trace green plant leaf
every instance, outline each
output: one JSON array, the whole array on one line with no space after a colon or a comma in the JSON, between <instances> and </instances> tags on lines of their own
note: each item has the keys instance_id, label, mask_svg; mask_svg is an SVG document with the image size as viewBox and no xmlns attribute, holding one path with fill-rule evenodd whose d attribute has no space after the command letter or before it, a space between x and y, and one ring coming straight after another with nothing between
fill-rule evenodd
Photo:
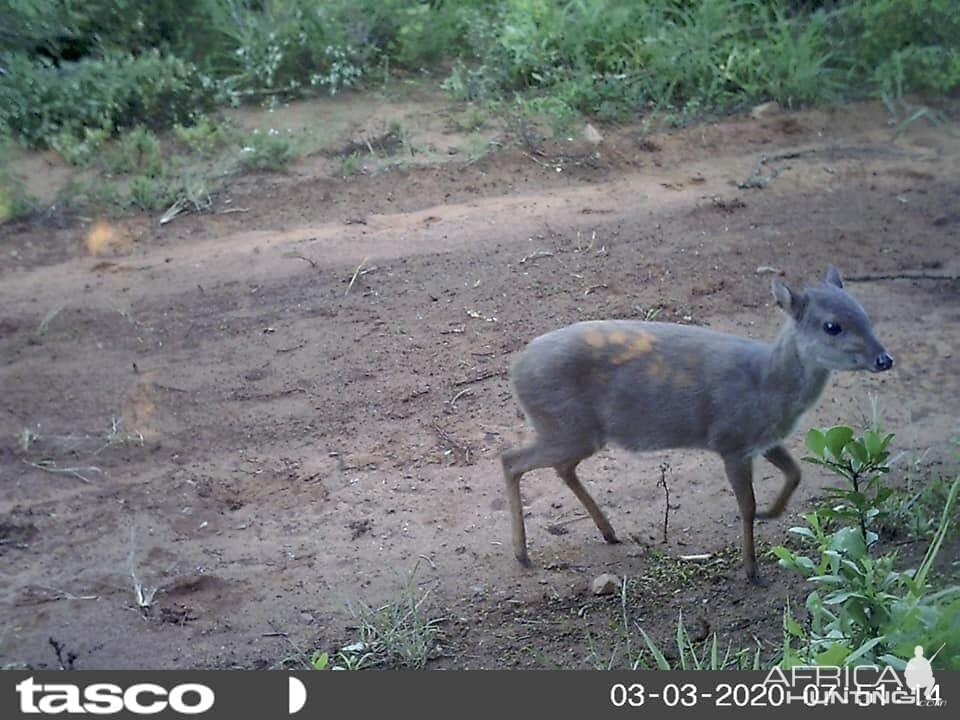
<instances>
[{"instance_id":1,"label":"green plant leaf","mask_svg":"<svg viewBox=\"0 0 960 720\"><path fill-rule=\"evenodd\" d=\"M867 452L872 460L876 460L885 450L890 441L894 437L894 433L890 433L885 436L881 436L879 432L872 430L866 430L863 435L863 443Z\"/></svg>"},{"instance_id":2,"label":"green plant leaf","mask_svg":"<svg viewBox=\"0 0 960 720\"><path fill-rule=\"evenodd\" d=\"M806 433L805 442L806 447L818 457L823 459L826 446L826 437L820 430L812 428Z\"/></svg>"},{"instance_id":3,"label":"green plant leaf","mask_svg":"<svg viewBox=\"0 0 960 720\"><path fill-rule=\"evenodd\" d=\"M843 608L848 615L853 618L858 625L862 628L870 628L870 621L862 604L855 602L850 602L843 606Z\"/></svg>"},{"instance_id":4,"label":"green plant leaf","mask_svg":"<svg viewBox=\"0 0 960 720\"><path fill-rule=\"evenodd\" d=\"M847 558L857 559L866 555L867 547L863 537L858 528L852 527L843 527L836 531L831 537L828 545L829 549L837 552Z\"/></svg>"},{"instance_id":5,"label":"green plant leaf","mask_svg":"<svg viewBox=\"0 0 960 720\"><path fill-rule=\"evenodd\" d=\"M862 441L858 440L853 440L845 445L845 450L861 465L867 464L868 459L868 452Z\"/></svg>"},{"instance_id":6,"label":"green plant leaf","mask_svg":"<svg viewBox=\"0 0 960 720\"><path fill-rule=\"evenodd\" d=\"M658 669L663 670L669 670L673 669L670 664L656 644L649 636L643 628L638 623L637 627L644 639L651 654L654 658Z\"/></svg>"},{"instance_id":7,"label":"green plant leaf","mask_svg":"<svg viewBox=\"0 0 960 720\"><path fill-rule=\"evenodd\" d=\"M890 654L886 654L879 657L877 661L889 666L895 670L905 671L907 662L900 658Z\"/></svg>"},{"instance_id":8,"label":"green plant leaf","mask_svg":"<svg viewBox=\"0 0 960 720\"><path fill-rule=\"evenodd\" d=\"M825 435L825 439L826 447L837 461L841 461L844 448L854 437L854 432L851 427L841 425L830 428Z\"/></svg>"},{"instance_id":9,"label":"green plant leaf","mask_svg":"<svg viewBox=\"0 0 960 720\"><path fill-rule=\"evenodd\" d=\"M844 659L845 664L853 665L855 660L865 656L877 645L885 641L885 636L879 636L870 639L863 644Z\"/></svg>"},{"instance_id":10,"label":"green plant leaf","mask_svg":"<svg viewBox=\"0 0 960 720\"><path fill-rule=\"evenodd\" d=\"M835 593L832 593L824 599L824 603L828 605L835 605L843 603L852 598L867 600L866 596L861 593L847 590L849 591L839 591Z\"/></svg>"},{"instance_id":11,"label":"green plant leaf","mask_svg":"<svg viewBox=\"0 0 960 720\"><path fill-rule=\"evenodd\" d=\"M315 653L311 659L311 666L316 670L323 670L327 669L329 661L329 653L325 651L321 653Z\"/></svg>"},{"instance_id":12,"label":"green plant leaf","mask_svg":"<svg viewBox=\"0 0 960 720\"><path fill-rule=\"evenodd\" d=\"M839 586L844 583L844 579L839 574L822 574L824 575L819 575L808 578L809 582L825 585L834 585Z\"/></svg>"},{"instance_id":13,"label":"green plant leaf","mask_svg":"<svg viewBox=\"0 0 960 720\"><path fill-rule=\"evenodd\" d=\"M845 659L852 653L851 649L840 643L833 643L827 650L816 655L815 659L818 666L839 666L843 664Z\"/></svg>"},{"instance_id":14,"label":"green plant leaf","mask_svg":"<svg viewBox=\"0 0 960 720\"><path fill-rule=\"evenodd\" d=\"M774 546L771 550L776 557L781 560L792 560L795 556L795 554L787 548L780 546Z\"/></svg>"},{"instance_id":15,"label":"green plant leaf","mask_svg":"<svg viewBox=\"0 0 960 720\"><path fill-rule=\"evenodd\" d=\"M783 623L784 625L784 629L791 635L795 637L801 638L805 635L802 627L792 616L788 610L785 610Z\"/></svg>"}]
</instances>

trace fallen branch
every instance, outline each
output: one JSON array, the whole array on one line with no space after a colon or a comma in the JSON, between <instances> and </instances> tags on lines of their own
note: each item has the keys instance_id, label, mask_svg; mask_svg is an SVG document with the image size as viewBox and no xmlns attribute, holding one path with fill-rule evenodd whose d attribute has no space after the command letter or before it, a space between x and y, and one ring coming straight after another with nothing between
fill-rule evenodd
<instances>
[{"instance_id":1,"label":"fallen branch","mask_svg":"<svg viewBox=\"0 0 960 720\"><path fill-rule=\"evenodd\" d=\"M276 354L291 352L298 350L306 346L306 341L303 341L297 345L290 347L284 348L280 348L276 350Z\"/></svg>"},{"instance_id":2,"label":"fallen branch","mask_svg":"<svg viewBox=\"0 0 960 720\"><path fill-rule=\"evenodd\" d=\"M584 520L589 519L590 515L578 515L567 519L561 520L551 523L551 527L558 527L567 525L575 523Z\"/></svg>"},{"instance_id":3,"label":"fallen branch","mask_svg":"<svg viewBox=\"0 0 960 720\"><path fill-rule=\"evenodd\" d=\"M239 392L233 393L230 397L231 400L242 401L268 401L283 397L297 393L309 394L306 389L298 387L250 395Z\"/></svg>"},{"instance_id":4,"label":"fallen branch","mask_svg":"<svg viewBox=\"0 0 960 720\"><path fill-rule=\"evenodd\" d=\"M470 379L455 382L453 386L459 387L480 382L495 377L503 377L503 371L492 371Z\"/></svg>"},{"instance_id":5,"label":"fallen branch","mask_svg":"<svg viewBox=\"0 0 960 720\"><path fill-rule=\"evenodd\" d=\"M457 393L448 403L451 407L455 404L457 400L466 395L472 395L473 391L469 388L465 388Z\"/></svg>"},{"instance_id":6,"label":"fallen branch","mask_svg":"<svg viewBox=\"0 0 960 720\"><path fill-rule=\"evenodd\" d=\"M285 257L287 257L304 260L310 264L312 268L317 268L318 266L317 262L310 258L299 253L295 252L290 252L285 254Z\"/></svg>"},{"instance_id":7,"label":"fallen branch","mask_svg":"<svg viewBox=\"0 0 960 720\"><path fill-rule=\"evenodd\" d=\"M159 219L159 225L164 225L170 222L183 212L185 211L188 203L188 200L184 197L180 197L167 209Z\"/></svg>"},{"instance_id":8,"label":"fallen branch","mask_svg":"<svg viewBox=\"0 0 960 720\"><path fill-rule=\"evenodd\" d=\"M355 283L358 277L378 270L378 266L363 267L369 258L364 258L357 267L352 276L347 289L345 292L345 296L348 294Z\"/></svg>"},{"instance_id":9,"label":"fallen branch","mask_svg":"<svg viewBox=\"0 0 960 720\"><path fill-rule=\"evenodd\" d=\"M355 270L351 278L347 289L345 292L345 296L349 293L352 288L364 265L367 261L366 256L360 263Z\"/></svg>"},{"instance_id":10,"label":"fallen branch","mask_svg":"<svg viewBox=\"0 0 960 720\"><path fill-rule=\"evenodd\" d=\"M428 556L423 554L419 554L418 557L427 561L431 567L432 569L436 570L436 565L434 561Z\"/></svg>"},{"instance_id":11,"label":"fallen branch","mask_svg":"<svg viewBox=\"0 0 960 720\"><path fill-rule=\"evenodd\" d=\"M741 189L760 188L764 188L778 176L780 170L772 167L770 176L764 176L760 174L762 167L766 164L782 160L793 159L818 152L816 148L803 150L788 151L772 155L760 154L757 160L755 167L743 182L738 183L737 187Z\"/></svg>"},{"instance_id":12,"label":"fallen branch","mask_svg":"<svg viewBox=\"0 0 960 720\"><path fill-rule=\"evenodd\" d=\"M529 261L541 258L554 256L553 252L545 250L537 250L529 255L522 257L518 264L524 264Z\"/></svg>"},{"instance_id":13,"label":"fallen branch","mask_svg":"<svg viewBox=\"0 0 960 720\"><path fill-rule=\"evenodd\" d=\"M902 272L899 273L863 274L865 275L844 276L842 280L852 282L866 282L882 280L910 279L915 280L954 281L960 280L960 274L949 275L947 274L933 274L921 272Z\"/></svg>"},{"instance_id":14,"label":"fallen branch","mask_svg":"<svg viewBox=\"0 0 960 720\"><path fill-rule=\"evenodd\" d=\"M173 386L166 385L157 383L154 387L171 392L186 393L190 392L189 390Z\"/></svg>"},{"instance_id":15,"label":"fallen branch","mask_svg":"<svg viewBox=\"0 0 960 720\"><path fill-rule=\"evenodd\" d=\"M95 600L99 599L99 595L75 595L67 591L62 590L50 587L44 587L43 589L47 590L56 596L51 599L56 600Z\"/></svg>"},{"instance_id":16,"label":"fallen branch","mask_svg":"<svg viewBox=\"0 0 960 720\"><path fill-rule=\"evenodd\" d=\"M54 474L63 474L75 477L86 483L92 483L92 481L82 474L81 471L90 472L91 470L101 474L104 472L99 467L93 466L83 466L59 468L54 465L37 463L27 461L23 461L29 466Z\"/></svg>"},{"instance_id":17,"label":"fallen branch","mask_svg":"<svg viewBox=\"0 0 960 720\"><path fill-rule=\"evenodd\" d=\"M524 151L521 151L521 154L543 167L555 170L557 170L562 167L559 165L551 164L543 162Z\"/></svg>"},{"instance_id":18,"label":"fallen branch","mask_svg":"<svg viewBox=\"0 0 960 720\"><path fill-rule=\"evenodd\" d=\"M464 465L470 465L470 447L462 445L446 432L435 422L433 427L441 441L449 446L449 452L453 452L460 457Z\"/></svg>"}]
</instances>

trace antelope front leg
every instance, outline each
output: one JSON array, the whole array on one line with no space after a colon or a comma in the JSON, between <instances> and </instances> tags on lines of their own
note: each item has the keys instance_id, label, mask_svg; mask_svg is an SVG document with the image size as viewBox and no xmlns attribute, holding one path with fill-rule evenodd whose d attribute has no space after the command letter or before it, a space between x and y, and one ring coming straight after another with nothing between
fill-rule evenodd
<instances>
[{"instance_id":1,"label":"antelope front leg","mask_svg":"<svg viewBox=\"0 0 960 720\"><path fill-rule=\"evenodd\" d=\"M764 452L764 457L782 472L785 477L784 486L769 510L756 513L758 519L770 519L779 517L785 509L791 496L800 483L801 473L799 466L784 446L778 445Z\"/></svg>"},{"instance_id":2,"label":"antelope front leg","mask_svg":"<svg viewBox=\"0 0 960 720\"><path fill-rule=\"evenodd\" d=\"M738 456L724 457L726 473L737 500L742 520L742 548L744 568L748 580L755 585L764 586L765 583L758 574L755 554L754 535L754 520L756 512L755 498L752 482L752 459Z\"/></svg>"}]
</instances>

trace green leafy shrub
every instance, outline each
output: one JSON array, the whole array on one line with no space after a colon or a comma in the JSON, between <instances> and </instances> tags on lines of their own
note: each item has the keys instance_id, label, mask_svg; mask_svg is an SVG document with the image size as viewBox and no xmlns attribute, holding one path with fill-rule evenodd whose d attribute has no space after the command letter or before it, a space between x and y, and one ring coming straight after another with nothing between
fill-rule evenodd
<instances>
[{"instance_id":1,"label":"green leafy shrub","mask_svg":"<svg viewBox=\"0 0 960 720\"><path fill-rule=\"evenodd\" d=\"M10 174L7 156L10 139L0 129L0 223L25 215L33 209L35 204L33 199L28 195L21 182Z\"/></svg>"},{"instance_id":2,"label":"green leafy shrub","mask_svg":"<svg viewBox=\"0 0 960 720\"><path fill-rule=\"evenodd\" d=\"M343 2L313 3L302 0L290 2L268 0L255 6L244 3L214 2L210 5L214 30L227 50L217 60L216 72L223 95L234 105L246 99L277 96L295 97L313 88L325 88L331 93L356 85L383 46L371 38L376 19L383 10L364 16L361 12L365 6L373 9L376 4L368 2L351 3Z\"/></svg>"},{"instance_id":3,"label":"green leafy shrub","mask_svg":"<svg viewBox=\"0 0 960 720\"><path fill-rule=\"evenodd\" d=\"M778 100L788 106L828 98L841 86L834 67L827 22L823 13L813 13L799 21L782 2L763 3L752 0L702 0L698 3L658 0L642 3L624 3L613 0L577 1L559 4L538 0L517 0L502 4L503 11L477 19L470 31L468 45L477 61L473 66L456 65L445 86L460 98L469 99L516 90L538 91L560 100L569 109L615 120L638 108L647 106L678 111L685 116L759 100Z\"/></svg>"},{"instance_id":4,"label":"green leafy shrub","mask_svg":"<svg viewBox=\"0 0 960 720\"><path fill-rule=\"evenodd\" d=\"M140 126L121 136L116 146L107 156L107 164L114 173L127 173L138 172L148 178L154 178L160 176L163 172L163 164L160 141L154 133Z\"/></svg>"},{"instance_id":5,"label":"green leafy shrub","mask_svg":"<svg viewBox=\"0 0 960 720\"><path fill-rule=\"evenodd\" d=\"M108 132L100 128L84 128L82 139L67 130L63 130L52 138L49 143L51 148L57 152L69 164L77 166L86 166L97 156L109 136Z\"/></svg>"},{"instance_id":6,"label":"green leafy shrub","mask_svg":"<svg viewBox=\"0 0 960 720\"><path fill-rule=\"evenodd\" d=\"M137 0L85 0L81 3L70 0L6 0L0 7L0 52L33 52L40 50L43 55L57 61L73 61L106 50L118 50L139 55L156 48L175 51L184 56L189 49L208 49L210 45L208 8L214 3L207 0L152 0L148 3Z\"/></svg>"},{"instance_id":7,"label":"green leafy shrub","mask_svg":"<svg viewBox=\"0 0 960 720\"><path fill-rule=\"evenodd\" d=\"M850 54L856 69L874 82L878 90L891 96L899 96L905 92L946 92L960 84L960 15L955 0L877 0L851 3L840 16L839 30L845 34L856 51Z\"/></svg>"},{"instance_id":8,"label":"green leafy shrub","mask_svg":"<svg viewBox=\"0 0 960 720\"><path fill-rule=\"evenodd\" d=\"M859 525L862 541L868 546L877 540L877 534L867 529L884 511L884 503L893 492L891 488L882 483L882 478L890 469L886 462L890 455L886 449L894 434L881 434L878 430L871 429L864 432L862 437L856 439L853 429L847 426L836 426L824 432L816 429L809 430L805 439L806 446L814 455L803 458L804 461L825 467L846 481L850 487L830 488L826 490L827 498L836 502L832 507L821 511L825 518L843 518L855 520Z\"/></svg>"},{"instance_id":9,"label":"green leafy shrub","mask_svg":"<svg viewBox=\"0 0 960 720\"><path fill-rule=\"evenodd\" d=\"M918 568L901 570L897 552L872 553L878 535L870 528L891 492L879 482L887 471L888 445L893 436L870 429L857 438L850 427L836 426L825 431L811 430L807 435L807 446L815 455L805 460L824 466L847 481L851 487L831 490L825 506L801 516L807 525L789 529L811 553L807 554L781 546L772 549L782 565L801 574L815 587L804 603L810 617L809 630L799 623L788 607L784 615L783 665L812 664L832 665L883 662L900 668L917 643L929 647L945 643L941 663L950 668L960 667L960 585L933 591L927 579L954 519L953 513L960 487L960 477L953 482L945 500L937 529Z\"/></svg>"},{"instance_id":10,"label":"green leafy shrub","mask_svg":"<svg viewBox=\"0 0 960 720\"><path fill-rule=\"evenodd\" d=\"M178 198L178 189L175 185L164 178L151 177L144 175L138 175L133 178L130 187L130 200L137 207L146 211L155 211L167 208Z\"/></svg>"},{"instance_id":11,"label":"green leafy shrub","mask_svg":"<svg viewBox=\"0 0 960 720\"><path fill-rule=\"evenodd\" d=\"M133 0L92 0L83 4L64 0L12 0L0 7L0 83L0 119L30 146L45 147L63 131L83 141L83 128L109 130L143 124L154 128L189 123L190 114L202 111L213 100L233 103L285 99L319 91L335 93L375 76L375 70L433 68L448 74L443 86L461 100L521 100L519 106L569 118L581 112L615 121L651 107L679 120L760 101L776 100L789 107L860 95L898 97L910 92L948 93L960 84L960 19L955 0L853 0L843 3L798 3L787 0L470 0L425 3L420 0L159 0L147 4Z\"/></svg>"},{"instance_id":12,"label":"green leafy shrub","mask_svg":"<svg viewBox=\"0 0 960 720\"><path fill-rule=\"evenodd\" d=\"M211 157L234 138L235 130L225 120L212 118L207 115L201 115L186 123L178 123L173 126L173 136L189 150L205 157Z\"/></svg>"},{"instance_id":13,"label":"green leafy shrub","mask_svg":"<svg viewBox=\"0 0 960 720\"><path fill-rule=\"evenodd\" d=\"M880 535L895 539L923 540L932 538L937 529L939 510L945 506L949 495L950 485L942 478L931 478L907 476L903 488L891 494L883 505L882 511L877 518L879 524L878 531ZM958 529L954 526L953 533Z\"/></svg>"},{"instance_id":14,"label":"green leafy shrub","mask_svg":"<svg viewBox=\"0 0 960 720\"><path fill-rule=\"evenodd\" d=\"M247 139L246 143L241 149L239 158L241 165L250 170L265 171L278 171L283 169L296 157L297 153L295 145L287 135L274 129L270 129L266 131L255 130Z\"/></svg>"},{"instance_id":15,"label":"green leafy shrub","mask_svg":"<svg viewBox=\"0 0 960 720\"><path fill-rule=\"evenodd\" d=\"M195 67L181 59L154 51L138 57L113 52L100 59L88 59L56 66L47 60L30 61L21 55L13 55L5 63L7 72L0 77L0 120L29 147L49 147L54 139L68 134L83 140L88 129L114 132L119 128L143 124L153 127L166 127L175 122L181 122L209 105L213 98L213 88L208 79L198 73Z\"/></svg>"}]
</instances>

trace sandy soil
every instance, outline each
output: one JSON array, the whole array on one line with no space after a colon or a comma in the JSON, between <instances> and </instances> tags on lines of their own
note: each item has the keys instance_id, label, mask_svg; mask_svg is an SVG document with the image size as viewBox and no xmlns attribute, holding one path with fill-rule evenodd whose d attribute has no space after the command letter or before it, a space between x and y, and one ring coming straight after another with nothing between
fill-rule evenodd
<instances>
[{"instance_id":1,"label":"sandy soil","mask_svg":"<svg viewBox=\"0 0 960 720\"><path fill-rule=\"evenodd\" d=\"M344 179L335 158L309 157L286 174L245 176L204 215L185 215L162 227L148 216L106 221L54 213L0 226L0 662L56 668L50 637L76 655L76 668L270 667L299 648L333 649L357 636L349 604L397 601L410 585L444 623L431 667L587 667L589 632L605 652L615 644L619 597L593 597L589 582L603 571L631 577L630 610L655 637L670 638L680 609L692 625L738 643L778 638L784 601L801 597L799 582L765 556L766 590L744 584L737 554L739 518L718 458L694 451L630 455L610 449L583 463L581 475L626 543L607 547L576 501L549 470L531 473L523 483L533 570L522 570L512 557L498 453L526 437L505 376L512 356L537 334L577 320L646 315L764 338L773 337L781 320L759 266L783 269L790 280L817 280L831 261L849 276L960 273L960 142L956 126L914 123L897 136L880 106L860 105L828 111L736 118L651 136L634 127L606 129L603 143L530 141L470 161L446 146L442 131L430 140L437 162L395 163ZM960 282L897 278L848 282L898 363L890 374L835 376L807 425L860 421L874 394L898 444L930 474L944 471L960 408L956 367L960 327ZM829 477L810 467L786 517L758 526L759 539L776 544ZM666 461L671 496L669 542L661 543L663 504L659 466ZM756 474L761 504L773 497L782 482L771 465ZM791 154L761 166L765 187L741 188L762 154ZM399 110L414 128L439 110L417 102ZM135 608L133 575L146 589L159 588L149 613ZM702 552L715 559L705 568L669 559ZM386 119L390 106L365 109Z\"/></svg>"}]
</instances>

